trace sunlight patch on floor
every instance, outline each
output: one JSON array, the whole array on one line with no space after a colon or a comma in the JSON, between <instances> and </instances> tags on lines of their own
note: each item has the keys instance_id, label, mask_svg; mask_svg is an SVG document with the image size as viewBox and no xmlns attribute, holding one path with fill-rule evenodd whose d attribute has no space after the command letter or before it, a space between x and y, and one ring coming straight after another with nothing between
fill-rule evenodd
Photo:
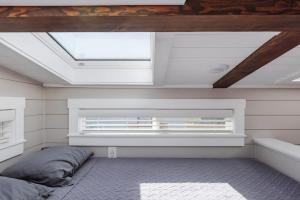
<instances>
[{"instance_id":1,"label":"sunlight patch on floor","mask_svg":"<svg viewBox=\"0 0 300 200\"><path fill-rule=\"evenodd\" d=\"M140 183L140 199L143 200L247 200L247 199L227 183Z\"/></svg>"}]
</instances>

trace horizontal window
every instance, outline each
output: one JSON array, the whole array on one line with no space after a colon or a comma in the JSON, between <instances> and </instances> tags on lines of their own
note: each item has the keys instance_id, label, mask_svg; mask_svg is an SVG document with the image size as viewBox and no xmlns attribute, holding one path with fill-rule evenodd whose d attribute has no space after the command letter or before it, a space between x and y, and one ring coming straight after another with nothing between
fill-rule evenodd
<instances>
[{"instance_id":1,"label":"horizontal window","mask_svg":"<svg viewBox=\"0 0 300 200\"><path fill-rule=\"evenodd\" d=\"M4 122L0 122L0 144L7 143L9 141L8 137L11 132L12 124L12 122L10 121L6 121Z\"/></svg>"},{"instance_id":2,"label":"horizontal window","mask_svg":"<svg viewBox=\"0 0 300 200\"><path fill-rule=\"evenodd\" d=\"M243 146L245 137L244 132L244 116L245 100L235 99L152 99L68 99L69 117L69 144L81 146Z\"/></svg>"},{"instance_id":3,"label":"horizontal window","mask_svg":"<svg viewBox=\"0 0 300 200\"><path fill-rule=\"evenodd\" d=\"M135 132L138 134L141 132L145 133L159 131L170 132L181 132L183 131L191 133L199 133L212 134L216 133L229 134L233 134L233 119L230 115L233 113L228 110L217 110L219 111L211 110L155 110L133 110L129 111L123 110L105 110L101 111L93 110L86 111L86 110L81 113L80 122L80 131L82 134L95 133L121 131L128 132ZM115 117L118 113L127 114L125 117ZM145 116L150 113L157 114L155 117L151 117ZM145 115L137 117L132 115L142 113ZM205 115L206 116L196 116L197 113ZM99 115L101 112L103 116Z\"/></svg>"},{"instance_id":4,"label":"horizontal window","mask_svg":"<svg viewBox=\"0 0 300 200\"><path fill-rule=\"evenodd\" d=\"M13 121L15 117L15 112L12 110L0 110L0 144L7 143L9 140L9 134L11 133L12 125Z\"/></svg>"}]
</instances>

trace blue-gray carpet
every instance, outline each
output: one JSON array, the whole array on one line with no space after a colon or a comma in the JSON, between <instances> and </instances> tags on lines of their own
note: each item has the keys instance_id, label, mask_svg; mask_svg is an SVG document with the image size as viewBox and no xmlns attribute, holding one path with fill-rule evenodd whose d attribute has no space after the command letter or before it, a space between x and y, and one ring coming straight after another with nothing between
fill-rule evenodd
<instances>
[{"instance_id":1,"label":"blue-gray carpet","mask_svg":"<svg viewBox=\"0 0 300 200\"><path fill-rule=\"evenodd\" d=\"M73 180L75 185L57 189L49 200L300 200L300 184L292 179L265 165L252 159L149 159L129 158L115 159L93 158L78 171Z\"/></svg>"}]
</instances>

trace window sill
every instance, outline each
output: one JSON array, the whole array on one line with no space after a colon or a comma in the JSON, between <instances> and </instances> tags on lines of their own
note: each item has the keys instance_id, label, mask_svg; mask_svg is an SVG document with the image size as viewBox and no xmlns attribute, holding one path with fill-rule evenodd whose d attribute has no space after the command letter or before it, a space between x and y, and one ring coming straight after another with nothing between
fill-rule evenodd
<instances>
[{"instance_id":1,"label":"window sill","mask_svg":"<svg viewBox=\"0 0 300 200\"><path fill-rule=\"evenodd\" d=\"M0 147L0 153L1 151L0 158L0 162L4 161L11 158L21 154L23 153L24 145L25 140L20 140L13 143L9 143L4 145Z\"/></svg>"},{"instance_id":2,"label":"window sill","mask_svg":"<svg viewBox=\"0 0 300 200\"><path fill-rule=\"evenodd\" d=\"M221 134L173 134L169 135L157 134L122 134L107 134L71 135L69 135L69 144L76 146L244 146L245 135Z\"/></svg>"}]
</instances>

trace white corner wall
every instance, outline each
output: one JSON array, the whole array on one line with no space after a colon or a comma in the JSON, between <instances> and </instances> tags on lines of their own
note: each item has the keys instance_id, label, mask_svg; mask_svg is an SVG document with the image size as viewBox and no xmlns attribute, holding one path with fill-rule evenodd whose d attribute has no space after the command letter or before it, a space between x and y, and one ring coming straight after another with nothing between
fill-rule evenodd
<instances>
[{"instance_id":1,"label":"white corner wall","mask_svg":"<svg viewBox=\"0 0 300 200\"><path fill-rule=\"evenodd\" d=\"M39 83L10 71L6 69L0 68L0 96L26 97L25 122L25 138L27 141L25 145L25 154L39 149L44 145L58 145L67 144L68 140L67 136L68 132L68 119L67 98L137 98L204 99L246 99L246 116L245 131L248 136L245 147L124 147L118 148L118 157L125 157L131 156L136 157L151 157L155 156L160 157L253 157L254 151L252 137L272 137L296 144L300 144L300 89L141 89L90 88L43 88ZM93 148L97 155L103 156L107 156L107 148L103 147L95 147ZM0 163L0 171L6 166L14 162L17 158Z\"/></svg>"},{"instance_id":2,"label":"white corner wall","mask_svg":"<svg viewBox=\"0 0 300 200\"><path fill-rule=\"evenodd\" d=\"M46 112L45 119L46 145L67 144L68 140L67 136L68 132L68 117L67 98L145 98L194 99L246 99L246 113L245 132L248 136L245 147L158 147L122 147L118 148L118 156L122 157L133 156L144 156L151 157L155 156L180 157L253 157L254 149L252 139L254 137L273 137L297 144L300 144L300 89L130 89L100 88L45 88L45 104ZM93 148L99 156L106 156L107 149L103 147Z\"/></svg>"},{"instance_id":3,"label":"white corner wall","mask_svg":"<svg viewBox=\"0 0 300 200\"><path fill-rule=\"evenodd\" d=\"M27 140L25 144L25 149L24 154L37 150L41 148L44 142L44 112L43 89L41 84L28 78L24 77L6 69L0 67L0 96L19 97L26 97L26 103L24 123L25 139ZM14 158L0 163L0 171L17 160L20 156Z\"/></svg>"}]
</instances>

